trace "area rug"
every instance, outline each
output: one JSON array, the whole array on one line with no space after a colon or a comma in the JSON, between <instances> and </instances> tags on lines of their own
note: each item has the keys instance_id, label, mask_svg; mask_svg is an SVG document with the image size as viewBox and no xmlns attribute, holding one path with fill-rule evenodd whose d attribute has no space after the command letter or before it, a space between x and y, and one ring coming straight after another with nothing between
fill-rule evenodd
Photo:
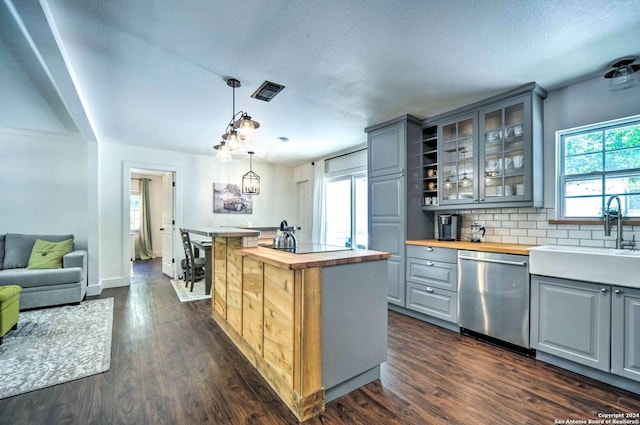
<instances>
[{"instance_id":1,"label":"area rug","mask_svg":"<svg viewBox=\"0 0 640 425\"><path fill-rule=\"evenodd\" d=\"M113 315L113 298L85 301L80 304L20 312L17 330L8 333L0 346L0 399L44 388L107 371L110 367Z\"/></svg>"},{"instance_id":2,"label":"area rug","mask_svg":"<svg viewBox=\"0 0 640 425\"><path fill-rule=\"evenodd\" d=\"M176 280L172 279L171 283L176 294L181 302L186 302L204 299L211 298L211 294L205 294L205 278L195 282L193 292L189 291L190 287L185 287L185 280Z\"/></svg>"}]
</instances>

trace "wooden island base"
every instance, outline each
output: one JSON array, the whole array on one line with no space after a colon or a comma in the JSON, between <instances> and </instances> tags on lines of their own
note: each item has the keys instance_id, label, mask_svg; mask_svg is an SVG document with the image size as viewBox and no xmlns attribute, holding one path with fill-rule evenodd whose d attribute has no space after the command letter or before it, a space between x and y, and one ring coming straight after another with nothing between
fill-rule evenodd
<instances>
[{"instance_id":1,"label":"wooden island base","mask_svg":"<svg viewBox=\"0 0 640 425\"><path fill-rule=\"evenodd\" d=\"M362 250L309 254L293 254L260 247L243 249L242 237L214 237L212 253L213 272L212 317L301 422L323 411L325 403L379 378L379 365L386 360L387 342L387 253Z\"/></svg>"}]
</instances>

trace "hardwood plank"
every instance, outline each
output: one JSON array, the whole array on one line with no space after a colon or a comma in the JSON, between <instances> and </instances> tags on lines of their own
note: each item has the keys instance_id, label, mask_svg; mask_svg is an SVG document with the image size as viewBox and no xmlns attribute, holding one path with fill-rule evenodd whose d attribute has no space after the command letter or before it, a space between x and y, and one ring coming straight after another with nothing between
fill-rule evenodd
<instances>
[{"instance_id":1,"label":"hardwood plank","mask_svg":"<svg viewBox=\"0 0 640 425\"><path fill-rule=\"evenodd\" d=\"M115 297L111 368L107 372L33 392L0 400L0 424L217 424L297 424L295 417L211 317L211 303L207 300L179 303L167 277L162 275L160 260L135 262L136 281L129 287L106 289L99 298ZM505 424L553 424L555 419L597 419L597 413L640 413L640 396L488 344L390 311L388 360L381 366L381 379L328 403L324 412L306 422L312 425L345 424Z\"/></svg>"}]
</instances>

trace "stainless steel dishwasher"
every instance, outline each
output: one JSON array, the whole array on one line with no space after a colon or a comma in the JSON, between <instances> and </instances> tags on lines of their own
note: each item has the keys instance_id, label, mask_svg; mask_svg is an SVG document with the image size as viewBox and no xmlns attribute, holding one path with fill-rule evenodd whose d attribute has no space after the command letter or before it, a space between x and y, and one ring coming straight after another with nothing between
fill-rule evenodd
<instances>
[{"instance_id":1,"label":"stainless steel dishwasher","mask_svg":"<svg viewBox=\"0 0 640 425\"><path fill-rule=\"evenodd\" d=\"M528 256L460 250L458 254L458 315L460 327L503 341L528 349L530 348L529 317L530 282L528 268Z\"/></svg>"}]
</instances>

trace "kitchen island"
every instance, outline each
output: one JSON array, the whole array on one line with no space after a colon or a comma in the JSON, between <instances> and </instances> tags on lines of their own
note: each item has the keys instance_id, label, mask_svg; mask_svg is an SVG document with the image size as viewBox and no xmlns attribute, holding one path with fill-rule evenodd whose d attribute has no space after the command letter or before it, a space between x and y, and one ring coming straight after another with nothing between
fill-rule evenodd
<instances>
[{"instance_id":1,"label":"kitchen island","mask_svg":"<svg viewBox=\"0 0 640 425\"><path fill-rule=\"evenodd\" d=\"M298 254L252 245L254 241L229 229L228 235L224 230L211 233L213 274L212 317L301 422L323 411L326 403L379 378L380 364L386 360L387 344L387 261L390 253L365 250L346 250L320 253Z\"/></svg>"}]
</instances>

